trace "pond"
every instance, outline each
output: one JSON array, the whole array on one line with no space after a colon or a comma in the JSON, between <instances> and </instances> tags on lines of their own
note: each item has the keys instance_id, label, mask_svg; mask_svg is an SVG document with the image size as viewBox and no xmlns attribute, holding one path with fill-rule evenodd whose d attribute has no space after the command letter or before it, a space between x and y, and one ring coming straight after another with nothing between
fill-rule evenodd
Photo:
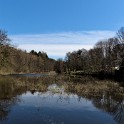
<instances>
[{"instance_id":1,"label":"pond","mask_svg":"<svg viewBox=\"0 0 124 124\"><path fill-rule=\"evenodd\" d=\"M101 81L97 79L90 77L71 77L59 75L59 76L36 75L31 75L18 75L4 76L0 76L0 124L25 124L29 123L30 124L124 124L124 97L123 99L124 93L124 89L115 82L105 80Z\"/></svg>"}]
</instances>

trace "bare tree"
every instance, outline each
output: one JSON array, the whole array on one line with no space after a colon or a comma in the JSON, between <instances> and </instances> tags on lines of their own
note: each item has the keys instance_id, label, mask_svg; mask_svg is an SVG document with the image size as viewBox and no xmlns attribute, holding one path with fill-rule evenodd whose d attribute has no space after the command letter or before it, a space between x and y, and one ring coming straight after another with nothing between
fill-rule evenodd
<instances>
[{"instance_id":1,"label":"bare tree","mask_svg":"<svg viewBox=\"0 0 124 124\"><path fill-rule=\"evenodd\" d=\"M0 46L3 45L10 45L10 39L9 39L6 31L0 30Z\"/></svg>"}]
</instances>

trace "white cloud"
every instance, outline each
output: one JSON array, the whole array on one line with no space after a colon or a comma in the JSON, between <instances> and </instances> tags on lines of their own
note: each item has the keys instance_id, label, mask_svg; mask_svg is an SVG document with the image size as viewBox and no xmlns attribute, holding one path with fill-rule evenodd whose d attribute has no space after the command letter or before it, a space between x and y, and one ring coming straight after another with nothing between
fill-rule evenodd
<instances>
[{"instance_id":1,"label":"white cloud","mask_svg":"<svg viewBox=\"0 0 124 124\"><path fill-rule=\"evenodd\" d=\"M19 49L20 48L24 50L26 49L27 51L31 51L33 49L37 51L42 51L47 52L47 53L50 57L54 57L52 56L56 57L60 57L64 58L64 57L67 52L71 52L75 50L81 49L83 48L88 49L92 48L92 45L86 45L72 44L21 44L23 45L19 45Z\"/></svg>"},{"instance_id":2,"label":"white cloud","mask_svg":"<svg viewBox=\"0 0 124 124\"><path fill-rule=\"evenodd\" d=\"M18 45L18 48L29 51L33 49L37 51L43 51L47 52L47 54L51 57L56 57L54 58L61 57L63 58L67 52L76 50L81 49L83 48L88 49L92 48L94 44L100 40L109 38L115 36L115 32L113 31L79 31L77 32L66 32L60 33L44 34L20 35L11 35L10 38L12 39L13 43Z\"/></svg>"}]
</instances>

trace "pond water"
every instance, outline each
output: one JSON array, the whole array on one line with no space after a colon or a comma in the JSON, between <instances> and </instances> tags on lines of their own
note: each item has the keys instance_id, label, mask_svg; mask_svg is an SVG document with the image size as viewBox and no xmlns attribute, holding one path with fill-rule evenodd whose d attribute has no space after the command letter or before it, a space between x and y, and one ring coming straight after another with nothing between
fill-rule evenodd
<instances>
[{"instance_id":1,"label":"pond water","mask_svg":"<svg viewBox=\"0 0 124 124\"><path fill-rule=\"evenodd\" d=\"M43 76L36 75L36 77L31 75L19 76L14 75L12 76L0 76L0 124L28 124L26 123L33 124L124 124L124 119L123 94L122 96L123 91L123 87L118 87L122 90L116 94L116 98L110 91L103 91L98 93L100 94L95 95L87 90L85 90L85 94L81 91L76 90L72 89L68 90L71 86L70 87L70 82L75 88L79 82L80 87L84 81L83 77L74 77L73 78L61 76ZM85 83L88 78L85 78ZM114 84L111 85L114 87ZM95 79L90 79L93 80Z\"/></svg>"}]
</instances>

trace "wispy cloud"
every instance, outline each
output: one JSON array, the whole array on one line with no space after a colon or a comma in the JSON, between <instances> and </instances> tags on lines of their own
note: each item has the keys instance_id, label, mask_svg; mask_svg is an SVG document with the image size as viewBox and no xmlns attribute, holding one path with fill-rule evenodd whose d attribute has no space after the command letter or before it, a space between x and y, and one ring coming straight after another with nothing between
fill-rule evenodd
<instances>
[{"instance_id":1,"label":"wispy cloud","mask_svg":"<svg viewBox=\"0 0 124 124\"><path fill-rule=\"evenodd\" d=\"M18 47L24 50L27 49L25 50L29 51L33 49L37 51L43 51L47 52L47 54L51 57L59 58L61 57L63 58L67 52L75 50L81 49L83 48L88 49L92 48L92 45L86 45L72 44L23 44Z\"/></svg>"},{"instance_id":2,"label":"wispy cloud","mask_svg":"<svg viewBox=\"0 0 124 124\"><path fill-rule=\"evenodd\" d=\"M37 51L43 51L47 52L47 53L50 57L59 58L57 57L61 57L63 58L67 52L84 48L87 49L88 49L92 48L94 44L98 41L102 39L106 39L115 36L115 32L113 31L81 31L77 32L66 32L60 33L44 34L20 35L11 35L10 37L15 45L16 43L18 47L19 48L29 51L33 49Z\"/></svg>"}]
</instances>

